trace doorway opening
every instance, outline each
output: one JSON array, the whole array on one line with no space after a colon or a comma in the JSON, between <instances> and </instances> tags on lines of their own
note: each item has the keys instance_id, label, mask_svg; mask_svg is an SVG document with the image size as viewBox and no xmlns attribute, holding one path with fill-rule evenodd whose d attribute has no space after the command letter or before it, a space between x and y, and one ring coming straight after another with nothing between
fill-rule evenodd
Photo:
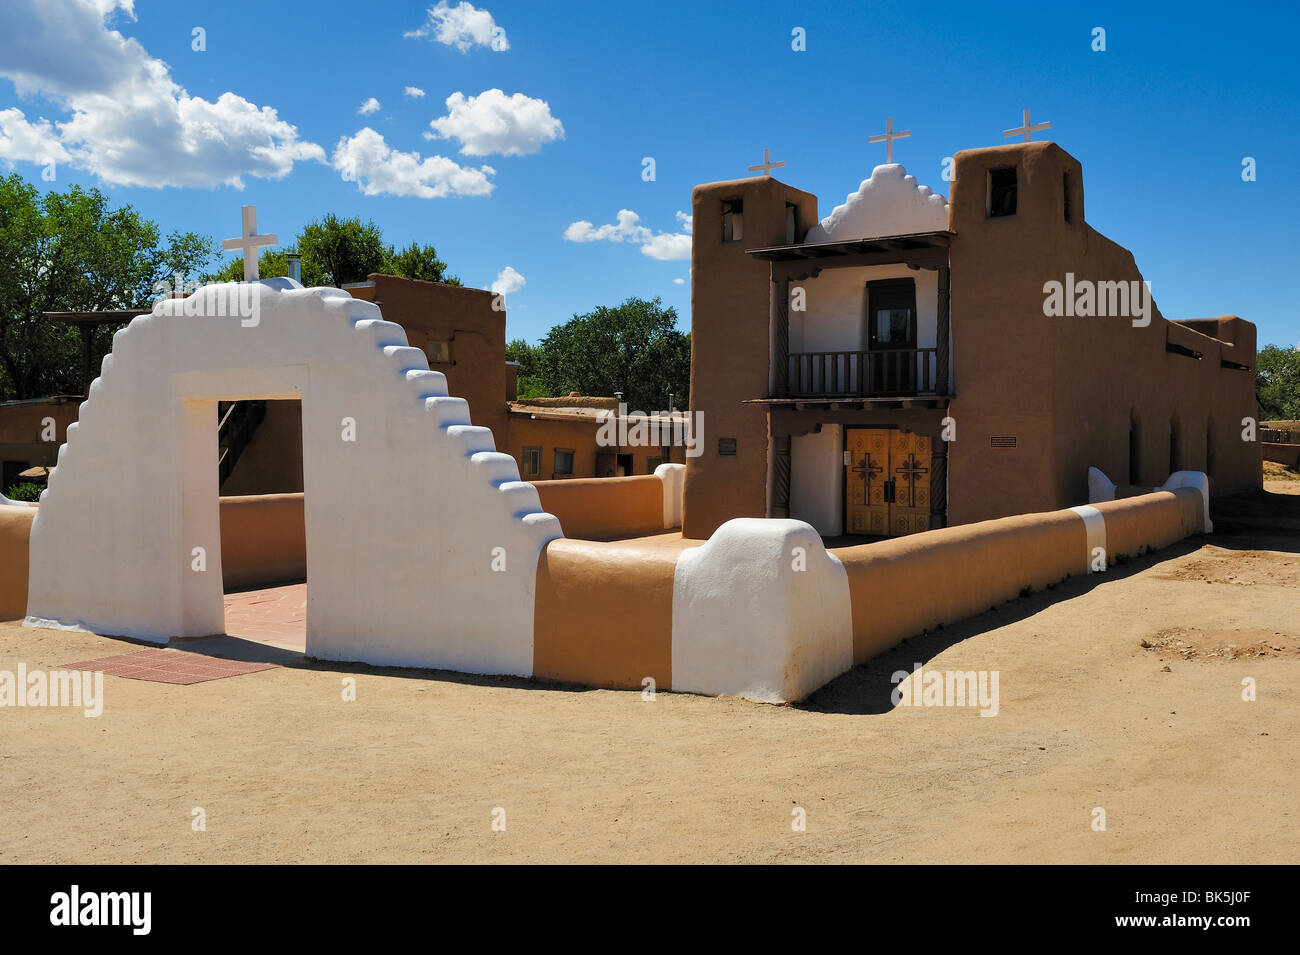
<instances>
[{"instance_id":1,"label":"doorway opening","mask_svg":"<svg viewBox=\"0 0 1300 955\"><path fill-rule=\"evenodd\" d=\"M296 399L219 401L217 405L217 457L225 633L230 637L304 654L306 647L307 580L301 401Z\"/></svg>"}]
</instances>

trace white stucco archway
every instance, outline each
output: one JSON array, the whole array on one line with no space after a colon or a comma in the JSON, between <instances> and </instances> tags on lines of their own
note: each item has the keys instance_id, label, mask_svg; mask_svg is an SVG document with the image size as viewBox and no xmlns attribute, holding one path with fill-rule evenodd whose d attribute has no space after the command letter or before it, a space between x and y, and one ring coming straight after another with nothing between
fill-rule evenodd
<instances>
[{"instance_id":1,"label":"white stucco archway","mask_svg":"<svg viewBox=\"0 0 1300 955\"><path fill-rule=\"evenodd\" d=\"M530 675L537 557L546 542L562 535L557 519L542 512L535 487L520 481L513 457L495 451L491 431L470 425L466 401L447 395L445 376L430 370L423 352L408 346L402 327L382 320L379 308L337 289L305 288L286 278L205 287L187 300L170 300L120 331L75 425L70 426L32 529L28 625L78 628L154 641L219 633L224 629L214 402L235 399L301 398L308 575L307 651L313 657L505 674ZM204 548L207 570L195 571L195 548Z\"/></svg>"}]
</instances>

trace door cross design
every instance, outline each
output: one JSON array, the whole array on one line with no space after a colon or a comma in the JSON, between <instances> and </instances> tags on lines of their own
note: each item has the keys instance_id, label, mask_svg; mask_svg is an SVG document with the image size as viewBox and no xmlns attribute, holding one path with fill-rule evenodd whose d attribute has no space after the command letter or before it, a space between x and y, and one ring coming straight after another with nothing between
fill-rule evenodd
<instances>
[{"instance_id":1,"label":"door cross design","mask_svg":"<svg viewBox=\"0 0 1300 955\"><path fill-rule=\"evenodd\" d=\"M915 495L917 482L930 470L922 465L915 452L910 452L906 460L895 470L907 483L907 492L906 506L912 507L916 506Z\"/></svg>"}]
</instances>

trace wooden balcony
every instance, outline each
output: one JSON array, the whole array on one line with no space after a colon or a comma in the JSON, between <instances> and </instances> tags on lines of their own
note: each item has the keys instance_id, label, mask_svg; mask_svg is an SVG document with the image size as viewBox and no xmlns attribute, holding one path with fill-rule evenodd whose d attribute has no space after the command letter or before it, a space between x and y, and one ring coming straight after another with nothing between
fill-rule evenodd
<instances>
[{"instance_id":1,"label":"wooden balcony","mask_svg":"<svg viewBox=\"0 0 1300 955\"><path fill-rule=\"evenodd\" d=\"M788 355L787 379L787 398L833 398L856 399L946 395L946 380L940 381L938 365L938 350L933 348L863 351L793 352Z\"/></svg>"}]
</instances>

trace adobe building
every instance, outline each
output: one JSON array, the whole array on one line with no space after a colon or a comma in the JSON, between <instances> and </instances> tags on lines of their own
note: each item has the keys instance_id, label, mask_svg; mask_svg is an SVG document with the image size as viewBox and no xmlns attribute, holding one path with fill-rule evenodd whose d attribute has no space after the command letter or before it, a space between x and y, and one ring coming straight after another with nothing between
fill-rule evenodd
<instances>
[{"instance_id":1,"label":"adobe building","mask_svg":"<svg viewBox=\"0 0 1300 955\"><path fill-rule=\"evenodd\" d=\"M0 493L20 482L20 473L36 466L53 467L57 462L58 449L64 442L68 425L76 421L80 402L84 400L79 396L57 396L49 398L25 400L0 403L0 483Z\"/></svg>"},{"instance_id":2,"label":"adobe building","mask_svg":"<svg viewBox=\"0 0 1300 955\"><path fill-rule=\"evenodd\" d=\"M707 438L702 455L686 462L684 535L699 540L733 517L791 517L809 522L822 534L901 535L947 526L1088 503L1088 467L1097 467L1119 485L1156 486L1176 470L1205 470L1217 496L1261 487L1260 444L1243 439L1243 420L1255 416L1255 326L1235 316L1169 321L1155 307L1131 254L1087 225L1081 164L1053 142L1032 142L958 152L949 201L921 185L898 164L880 165L844 203L819 222L816 197L767 176L700 185L693 192L691 411L702 413Z\"/></svg>"}]
</instances>

